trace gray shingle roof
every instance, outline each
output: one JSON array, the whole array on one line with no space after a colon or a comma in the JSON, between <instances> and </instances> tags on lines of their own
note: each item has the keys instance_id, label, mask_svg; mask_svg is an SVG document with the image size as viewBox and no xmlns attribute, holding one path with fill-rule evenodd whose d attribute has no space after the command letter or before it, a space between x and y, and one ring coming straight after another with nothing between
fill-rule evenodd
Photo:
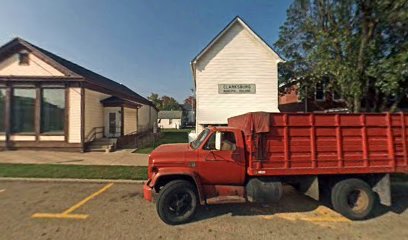
<instances>
[{"instance_id":1,"label":"gray shingle roof","mask_svg":"<svg viewBox=\"0 0 408 240\"><path fill-rule=\"evenodd\" d=\"M161 119L181 119L182 117L182 111L160 111L158 114L158 118Z\"/></svg>"},{"instance_id":2,"label":"gray shingle roof","mask_svg":"<svg viewBox=\"0 0 408 240\"><path fill-rule=\"evenodd\" d=\"M123 94L125 96L130 100L155 107L153 103L135 92L124 85L116 82L110 79L96 73L81 66L67 60L50 52L35 45L27 41L20 38L16 38L4 45L0 49L0 53L7 50L10 47L14 45L20 44L32 51L37 51L46 56L67 69L72 72L83 77L88 81L94 84L102 86L112 91Z\"/></svg>"}]
</instances>

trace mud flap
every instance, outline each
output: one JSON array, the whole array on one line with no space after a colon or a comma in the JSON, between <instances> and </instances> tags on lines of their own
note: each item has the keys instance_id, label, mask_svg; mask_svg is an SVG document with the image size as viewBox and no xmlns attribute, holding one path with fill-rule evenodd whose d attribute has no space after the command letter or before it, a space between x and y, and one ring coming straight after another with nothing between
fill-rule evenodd
<instances>
[{"instance_id":1,"label":"mud flap","mask_svg":"<svg viewBox=\"0 0 408 240\"><path fill-rule=\"evenodd\" d=\"M313 176L309 177L303 177L299 184L299 189L297 189L305 195L311 197L311 198L317 200L318 202L320 198L319 195L319 186L318 177L316 176Z\"/></svg>"},{"instance_id":2,"label":"mud flap","mask_svg":"<svg viewBox=\"0 0 408 240\"><path fill-rule=\"evenodd\" d=\"M378 194L380 201L381 204L387 206L391 206L391 201L392 203L391 196L391 185L389 173L384 175L378 175L372 179L374 179L373 187L372 190Z\"/></svg>"}]
</instances>

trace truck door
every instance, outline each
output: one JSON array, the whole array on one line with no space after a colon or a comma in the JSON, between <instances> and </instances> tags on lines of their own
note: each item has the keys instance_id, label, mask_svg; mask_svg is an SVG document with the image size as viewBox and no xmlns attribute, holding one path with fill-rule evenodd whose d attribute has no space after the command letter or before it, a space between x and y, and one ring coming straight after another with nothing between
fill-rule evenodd
<instances>
[{"instance_id":1,"label":"truck door","mask_svg":"<svg viewBox=\"0 0 408 240\"><path fill-rule=\"evenodd\" d=\"M244 144L242 138L238 136L232 131L219 131L213 133L207 140L199 154L200 161L198 161L200 178L203 184L208 185L239 185L243 184L245 175L245 157Z\"/></svg>"}]
</instances>

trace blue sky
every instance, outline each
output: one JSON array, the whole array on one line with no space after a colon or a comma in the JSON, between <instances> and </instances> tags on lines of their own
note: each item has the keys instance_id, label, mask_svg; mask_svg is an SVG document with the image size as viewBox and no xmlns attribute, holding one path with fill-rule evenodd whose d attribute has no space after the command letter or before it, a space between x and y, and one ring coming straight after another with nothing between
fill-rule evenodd
<instances>
[{"instance_id":1,"label":"blue sky","mask_svg":"<svg viewBox=\"0 0 408 240\"><path fill-rule=\"evenodd\" d=\"M17 36L98 73L126 85L146 97L152 92L172 96L181 101L189 95L193 84L189 63L208 43L217 33L237 15L241 16L249 25L269 43L273 44L277 40L279 28L286 18L286 10L292 1L286 0L204 0L175 0L169 1L144 0L20 0L2 0L2 7L0 17L0 45Z\"/></svg>"}]
</instances>

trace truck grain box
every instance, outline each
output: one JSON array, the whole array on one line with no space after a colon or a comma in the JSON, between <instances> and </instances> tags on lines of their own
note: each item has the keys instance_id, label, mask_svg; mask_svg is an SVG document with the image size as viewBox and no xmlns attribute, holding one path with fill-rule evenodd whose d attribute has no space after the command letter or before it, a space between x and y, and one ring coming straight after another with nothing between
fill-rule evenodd
<instances>
[{"instance_id":1,"label":"truck grain box","mask_svg":"<svg viewBox=\"0 0 408 240\"><path fill-rule=\"evenodd\" d=\"M159 217L168 224L178 224L190 221L199 205L212 204L253 202L264 203L278 201L282 195L282 184L290 184L308 196L318 200L325 194L330 198L333 209L350 219L357 220L368 218L377 204L391 205L390 173L408 173L408 114L364 114L318 114L272 113L256 112L229 118L227 127L209 127L202 131L194 141L189 144L177 144L161 145L152 152L149 158L148 180L144 186L144 198L150 201L155 200Z\"/></svg>"}]
</instances>

